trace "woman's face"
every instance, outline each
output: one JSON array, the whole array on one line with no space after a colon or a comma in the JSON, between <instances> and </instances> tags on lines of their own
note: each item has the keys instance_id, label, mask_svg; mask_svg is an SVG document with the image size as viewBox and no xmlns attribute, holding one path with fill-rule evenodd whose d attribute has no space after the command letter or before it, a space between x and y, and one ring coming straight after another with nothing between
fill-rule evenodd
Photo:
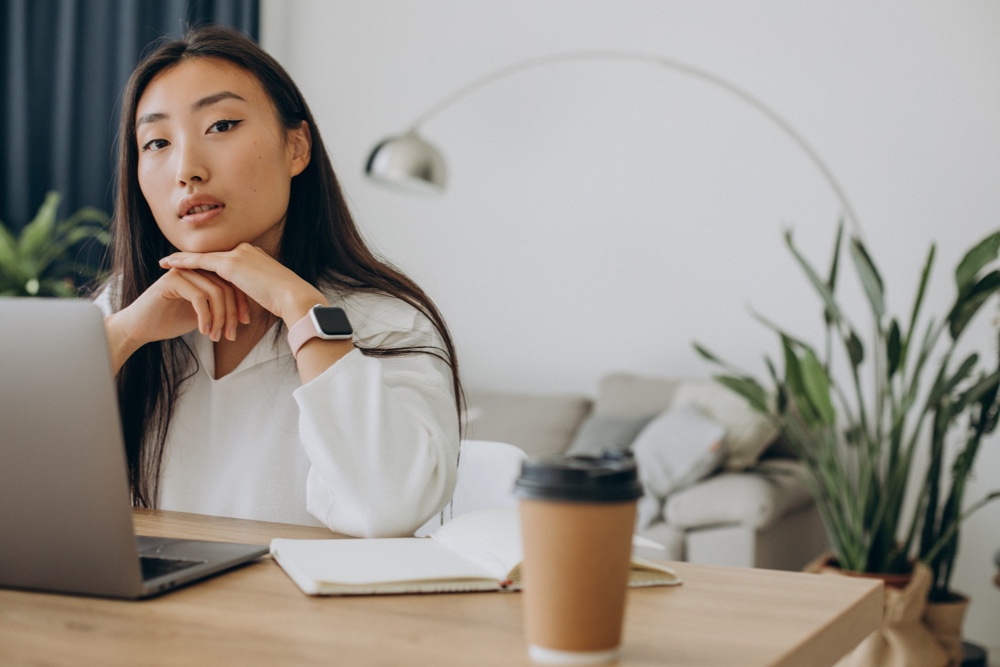
<instances>
[{"instance_id":1,"label":"woman's face","mask_svg":"<svg viewBox=\"0 0 1000 667\"><path fill-rule=\"evenodd\" d=\"M289 131L280 124L275 108L256 77L226 60L200 57L186 60L154 76L139 99L136 112L139 185L160 230L174 247L187 252L227 251L246 241L276 255L289 201L291 179L308 165L310 148L308 125Z\"/></svg>"}]
</instances>

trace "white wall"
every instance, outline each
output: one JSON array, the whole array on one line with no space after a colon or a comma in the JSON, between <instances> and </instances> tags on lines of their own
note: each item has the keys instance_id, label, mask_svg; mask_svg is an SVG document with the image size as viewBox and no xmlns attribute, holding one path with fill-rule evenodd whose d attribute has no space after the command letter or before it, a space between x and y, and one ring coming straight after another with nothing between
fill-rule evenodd
<instances>
[{"instance_id":1,"label":"white wall","mask_svg":"<svg viewBox=\"0 0 1000 667\"><path fill-rule=\"evenodd\" d=\"M265 0L262 29L264 45L287 67L309 99L359 222L374 246L416 278L440 304L454 331L468 387L594 393L599 376L613 370L688 376L704 376L712 370L691 351L695 339L756 372L763 352L776 353L774 337L748 315L748 305L806 338L819 333L819 306L782 244L781 230L791 227L804 251L825 267L841 206L815 167L777 126L737 97L697 78L630 62L575 62L534 69L481 90L430 120L421 132L442 149L449 166L449 187L442 197L416 197L384 189L364 179L361 170L371 147L386 135L403 131L418 115L456 89L487 73L530 57L586 49L611 49L657 54L708 70L750 91L792 123L827 161L859 212L863 232L889 287L890 308L905 318L928 245L938 242L938 263L928 311L940 313L951 294L950 274L961 253L1000 222L1000 2L759 1L754 3L614 0L395 1ZM999 502L966 523L956 586L974 595L966 634L1000 654L1000 591L990 585L992 554L1000 545ZM983 447L970 499L1000 487L1000 439L995 435ZM975 333L979 347L987 350L994 324L983 318ZM859 292L851 288L847 298L861 307Z\"/></svg>"}]
</instances>

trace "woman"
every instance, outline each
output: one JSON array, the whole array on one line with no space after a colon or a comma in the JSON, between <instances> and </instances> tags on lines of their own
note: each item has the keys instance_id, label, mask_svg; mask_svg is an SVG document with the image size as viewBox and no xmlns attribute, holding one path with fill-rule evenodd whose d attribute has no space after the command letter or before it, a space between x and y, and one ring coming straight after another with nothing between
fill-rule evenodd
<instances>
[{"instance_id":1,"label":"woman","mask_svg":"<svg viewBox=\"0 0 1000 667\"><path fill-rule=\"evenodd\" d=\"M118 382L133 499L140 506L294 523L322 523L336 531L359 536L409 535L444 506L454 489L458 455L460 386L454 349L443 319L429 298L408 278L374 257L365 245L349 213L315 123L300 92L280 65L248 38L228 29L208 26L160 47L137 66L124 92L119 138L117 203L114 218L113 279L100 296ZM353 327L353 337L326 339L309 316L314 306L342 308Z\"/></svg>"}]
</instances>

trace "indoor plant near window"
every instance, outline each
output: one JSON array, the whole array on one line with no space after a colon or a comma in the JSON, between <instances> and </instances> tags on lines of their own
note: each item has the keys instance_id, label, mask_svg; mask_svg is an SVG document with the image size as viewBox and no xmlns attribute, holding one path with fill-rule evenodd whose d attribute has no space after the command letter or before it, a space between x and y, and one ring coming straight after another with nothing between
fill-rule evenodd
<instances>
[{"instance_id":1,"label":"indoor plant near window","mask_svg":"<svg viewBox=\"0 0 1000 667\"><path fill-rule=\"evenodd\" d=\"M81 243L92 242L106 246L109 238L107 230L108 217L104 212L92 207L81 208L65 220L57 221L57 211L61 197L57 192L49 192L33 220L25 226L17 237L0 221L0 296L43 296L72 297L78 295L74 275L92 279L98 277L99 271L75 261Z\"/></svg>"},{"instance_id":2,"label":"indoor plant near window","mask_svg":"<svg viewBox=\"0 0 1000 667\"><path fill-rule=\"evenodd\" d=\"M923 320L921 310L936 254L933 244L921 271L915 299L906 321L889 315L882 278L860 238L844 239L842 224L838 231L828 277L824 279L794 245L790 231L785 237L788 247L821 299L825 328L823 348L814 346L757 317L780 337L783 368L765 356L769 378L764 382L726 363L700 345L695 346L700 354L728 371L716 378L776 422L784 438L804 463L804 481L815 498L830 539L836 563L843 570L860 573L905 574L925 566L930 569L929 601L942 604L962 597L949 588L961 523L971 512L1000 495L997 491L964 508L965 485L984 437L996 429L1000 404L1000 326L989 334L992 349L968 352L958 346L971 321L1000 291L1000 231L987 236L965 255L955 271L956 298L942 317ZM845 245L867 299L874 331L867 344L835 296L841 252ZM961 652L960 638L947 649Z\"/></svg>"}]
</instances>

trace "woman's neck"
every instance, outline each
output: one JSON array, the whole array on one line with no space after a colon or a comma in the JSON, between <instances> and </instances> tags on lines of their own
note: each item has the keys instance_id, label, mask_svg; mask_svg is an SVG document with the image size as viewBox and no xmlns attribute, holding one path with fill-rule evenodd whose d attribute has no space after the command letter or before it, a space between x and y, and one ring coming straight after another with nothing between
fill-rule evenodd
<instances>
[{"instance_id":1,"label":"woman's neck","mask_svg":"<svg viewBox=\"0 0 1000 667\"><path fill-rule=\"evenodd\" d=\"M224 338L214 344L215 379L219 379L234 371L272 327L277 318L251 299L249 303L250 309L250 324L239 323L237 327L236 340L232 341Z\"/></svg>"}]
</instances>

